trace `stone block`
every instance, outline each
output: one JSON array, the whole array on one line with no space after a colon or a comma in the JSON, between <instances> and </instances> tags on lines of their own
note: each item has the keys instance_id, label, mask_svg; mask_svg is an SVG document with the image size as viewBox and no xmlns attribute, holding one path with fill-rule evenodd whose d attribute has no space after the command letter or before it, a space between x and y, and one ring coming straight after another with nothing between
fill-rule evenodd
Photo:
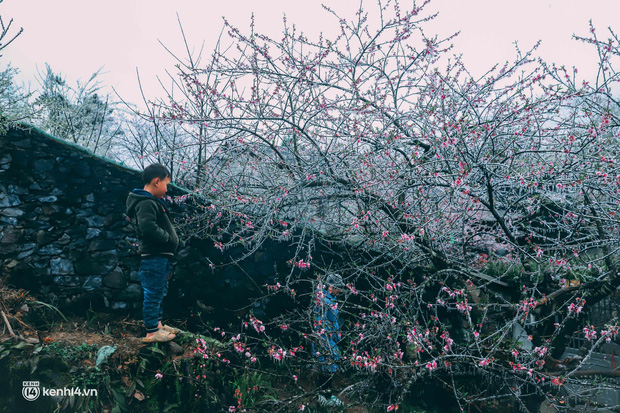
<instances>
[{"instance_id":1,"label":"stone block","mask_svg":"<svg viewBox=\"0 0 620 413\"><path fill-rule=\"evenodd\" d=\"M93 291L98 289L101 288L102 284L102 277L100 276L88 276L82 286L82 288L86 291Z\"/></svg>"},{"instance_id":2,"label":"stone block","mask_svg":"<svg viewBox=\"0 0 620 413\"><path fill-rule=\"evenodd\" d=\"M112 270L118 265L119 261L119 254L115 251L103 251L101 252L93 252L91 256L99 255L99 259L104 265L103 271L104 275Z\"/></svg>"},{"instance_id":3,"label":"stone block","mask_svg":"<svg viewBox=\"0 0 620 413\"><path fill-rule=\"evenodd\" d=\"M52 275L69 275L74 274L74 268L73 263L69 260L65 258L62 258L54 258L50 260L50 267Z\"/></svg>"},{"instance_id":4,"label":"stone block","mask_svg":"<svg viewBox=\"0 0 620 413\"><path fill-rule=\"evenodd\" d=\"M5 208L0 211L0 215L7 217L22 217L25 213L25 212L19 209L15 208Z\"/></svg>"},{"instance_id":5,"label":"stone block","mask_svg":"<svg viewBox=\"0 0 620 413\"><path fill-rule=\"evenodd\" d=\"M94 227L99 228L103 227L104 223L104 218L100 216L91 216L86 218L86 221L89 227Z\"/></svg>"},{"instance_id":6,"label":"stone block","mask_svg":"<svg viewBox=\"0 0 620 413\"><path fill-rule=\"evenodd\" d=\"M18 148L25 149L32 149L33 147L31 139L27 138L16 141L14 141L13 140L12 145Z\"/></svg>"},{"instance_id":7,"label":"stone block","mask_svg":"<svg viewBox=\"0 0 620 413\"><path fill-rule=\"evenodd\" d=\"M130 301L137 301L141 299L143 293L141 285L136 283L130 283L129 286L117 294L115 297L117 300Z\"/></svg>"},{"instance_id":8,"label":"stone block","mask_svg":"<svg viewBox=\"0 0 620 413\"><path fill-rule=\"evenodd\" d=\"M135 270L134 270L130 272L130 280L135 282L139 282L139 271Z\"/></svg>"},{"instance_id":9,"label":"stone block","mask_svg":"<svg viewBox=\"0 0 620 413\"><path fill-rule=\"evenodd\" d=\"M101 239L99 240L93 240L91 241L89 246L88 251L107 251L114 250L116 247L116 241L114 240L105 239Z\"/></svg>"},{"instance_id":10,"label":"stone block","mask_svg":"<svg viewBox=\"0 0 620 413\"><path fill-rule=\"evenodd\" d=\"M112 302L110 306L111 309L114 310L123 310L128 308L127 302L119 301L117 302Z\"/></svg>"},{"instance_id":11,"label":"stone block","mask_svg":"<svg viewBox=\"0 0 620 413\"><path fill-rule=\"evenodd\" d=\"M127 287L127 283L124 277L123 272L121 268L117 266L117 267L113 268L115 269L103 278L103 284L109 288L118 289L123 289Z\"/></svg>"},{"instance_id":12,"label":"stone block","mask_svg":"<svg viewBox=\"0 0 620 413\"><path fill-rule=\"evenodd\" d=\"M38 254L42 256L51 256L58 255L62 254L63 250L60 246L54 243L47 245L39 249Z\"/></svg>"},{"instance_id":13,"label":"stone block","mask_svg":"<svg viewBox=\"0 0 620 413\"><path fill-rule=\"evenodd\" d=\"M5 166L8 168L2 168L4 169L8 169L13 158L12 158L11 154L6 154L1 157L0 158L0 166Z\"/></svg>"},{"instance_id":14,"label":"stone block","mask_svg":"<svg viewBox=\"0 0 620 413\"><path fill-rule=\"evenodd\" d=\"M23 195L27 195L29 194L29 190L28 189L21 186L19 186L11 184L11 185L8 186L8 193L11 194Z\"/></svg>"},{"instance_id":15,"label":"stone block","mask_svg":"<svg viewBox=\"0 0 620 413\"><path fill-rule=\"evenodd\" d=\"M37 159L39 160L34 161L32 166L34 171L36 172L43 173L49 172L53 170L55 165L55 161L52 159Z\"/></svg>"},{"instance_id":16,"label":"stone block","mask_svg":"<svg viewBox=\"0 0 620 413\"><path fill-rule=\"evenodd\" d=\"M12 217L8 217L0 216L0 223L7 224L12 226L16 226L18 225L18 221L17 219Z\"/></svg>"},{"instance_id":17,"label":"stone block","mask_svg":"<svg viewBox=\"0 0 620 413\"><path fill-rule=\"evenodd\" d=\"M43 214L48 216L50 215L57 214L59 211L60 213L60 207L56 205L52 204L48 205L44 205L42 208Z\"/></svg>"},{"instance_id":18,"label":"stone block","mask_svg":"<svg viewBox=\"0 0 620 413\"><path fill-rule=\"evenodd\" d=\"M49 195L51 196L47 196L39 198L39 202L44 203L52 203L57 202L58 198L55 196Z\"/></svg>"},{"instance_id":19,"label":"stone block","mask_svg":"<svg viewBox=\"0 0 620 413\"><path fill-rule=\"evenodd\" d=\"M0 235L1 239L0 240L0 244L18 244L21 240L23 236L24 230L21 228L13 226L7 226L4 230Z\"/></svg>"},{"instance_id":20,"label":"stone block","mask_svg":"<svg viewBox=\"0 0 620 413\"><path fill-rule=\"evenodd\" d=\"M15 194L7 194L2 192L1 194L0 192L0 208L7 208L17 206L21 204L21 202L19 196Z\"/></svg>"},{"instance_id":21,"label":"stone block","mask_svg":"<svg viewBox=\"0 0 620 413\"><path fill-rule=\"evenodd\" d=\"M98 237L101 235L101 231L97 228L89 228L87 229L86 238L88 240L90 240L94 238Z\"/></svg>"},{"instance_id":22,"label":"stone block","mask_svg":"<svg viewBox=\"0 0 620 413\"><path fill-rule=\"evenodd\" d=\"M56 284L61 287L66 288L77 287L79 284L79 278L75 276L61 275L63 276L54 276L53 281Z\"/></svg>"},{"instance_id":23,"label":"stone block","mask_svg":"<svg viewBox=\"0 0 620 413\"><path fill-rule=\"evenodd\" d=\"M61 238L56 241L57 243L58 244L63 246L68 245L71 241L71 237L66 233L64 233Z\"/></svg>"}]
</instances>

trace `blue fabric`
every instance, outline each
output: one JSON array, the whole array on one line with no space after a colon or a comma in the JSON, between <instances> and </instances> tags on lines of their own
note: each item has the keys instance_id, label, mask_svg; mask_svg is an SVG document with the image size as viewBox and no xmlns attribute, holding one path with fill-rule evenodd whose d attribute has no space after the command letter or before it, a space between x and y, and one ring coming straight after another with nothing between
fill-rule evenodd
<instances>
[{"instance_id":1,"label":"blue fabric","mask_svg":"<svg viewBox=\"0 0 620 413\"><path fill-rule=\"evenodd\" d=\"M167 211L168 208L165 202L161 199L154 196L154 195L147 191L143 189L136 188L131 191L131 192L137 195L145 196L150 197L154 199L160 203L164 208Z\"/></svg>"},{"instance_id":2,"label":"blue fabric","mask_svg":"<svg viewBox=\"0 0 620 413\"><path fill-rule=\"evenodd\" d=\"M341 337L340 328L340 322L338 316L337 301L329 292L324 290L323 297L318 305L314 308L315 318L315 329L320 338L319 343L319 349L315 348L312 344L313 354L319 353L318 360L321 365L321 369L325 372L330 373L337 371L338 367L334 362L341 358L340 351L337 344ZM320 333L324 328L324 334Z\"/></svg>"},{"instance_id":3,"label":"blue fabric","mask_svg":"<svg viewBox=\"0 0 620 413\"><path fill-rule=\"evenodd\" d=\"M171 264L167 257L152 257L150 258L144 258L141 262L139 272L140 281L144 291L143 312L144 322L147 333L158 331L158 324L161 319L163 309L162 305L163 299L167 294L168 288L168 281L171 270Z\"/></svg>"}]
</instances>

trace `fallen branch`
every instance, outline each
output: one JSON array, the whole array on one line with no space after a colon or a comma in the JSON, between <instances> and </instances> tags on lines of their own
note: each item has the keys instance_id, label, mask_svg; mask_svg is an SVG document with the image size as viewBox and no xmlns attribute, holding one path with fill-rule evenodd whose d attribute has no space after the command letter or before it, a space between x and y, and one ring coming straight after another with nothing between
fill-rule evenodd
<instances>
[{"instance_id":1,"label":"fallen branch","mask_svg":"<svg viewBox=\"0 0 620 413\"><path fill-rule=\"evenodd\" d=\"M4 311L0 311L3 320L5 324L8 328L9 332L12 337L14 337L16 336L8 320Z\"/></svg>"},{"instance_id":2,"label":"fallen branch","mask_svg":"<svg viewBox=\"0 0 620 413\"><path fill-rule=\"evenodd\" d=\"M18 322L23 326L31 331L36 331L36 329L32 327L25 323L17 317L15 316L11 316L12 318Z\"/></svg>"}]
</instances>

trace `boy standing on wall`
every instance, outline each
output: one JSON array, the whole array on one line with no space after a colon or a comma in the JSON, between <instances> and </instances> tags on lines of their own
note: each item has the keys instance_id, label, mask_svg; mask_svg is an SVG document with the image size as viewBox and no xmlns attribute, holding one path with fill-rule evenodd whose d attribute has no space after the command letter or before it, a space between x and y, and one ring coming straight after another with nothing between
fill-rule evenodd
<instances>
[{"instance_id":1,"label":"boy standing on wall","mask_svg":"<svg viewBox=\"0 0 620 413\"><path fill-rule=\"evenodd\" d=\"M141 341L146 342L165 342L174 339L178 329L162 324L161 320L162 312L162 302L167 293L168 281L171 271L171 261L174 257L179 243L178 237L168 214L168 208L162 199L167 191L167 186L171 181L171 176L167 168L160 164L153 164L146 167L142 174L144 189L134 189L129 195L126 202L126 213L135 227L140 244L139 251L142 259L139 271L139 278L144 291L143 313L146 336Z\"/></svg>"}]
</instances>

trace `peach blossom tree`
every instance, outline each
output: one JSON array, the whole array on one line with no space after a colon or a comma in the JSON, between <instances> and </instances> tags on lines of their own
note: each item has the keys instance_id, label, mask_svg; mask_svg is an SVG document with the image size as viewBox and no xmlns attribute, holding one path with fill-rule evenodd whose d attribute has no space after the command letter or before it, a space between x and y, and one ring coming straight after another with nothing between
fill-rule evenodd
<instances>
[{"instance_id":1,"label":"peach blossom tree","mask_svg":"<svg viewBox=\"0 0 620 413\"><path fill-rule=\"evenodd\" d=\"M579 40L592 44L600 54L600 74L594 82L579 81L578 68L557 67L536 57L536 47L526 52L516 49L514 61L495 66L481 77L473 77L459 57L450 55L453 36L443 39L428 34L424 24L437 17L426 12L428 1L403 7L391 0L367 11L362 7L349 19L324 6L339 32L335 37L308 38L285 19L282 37L272 38L256 32L253 20L248 33L225 22L230 48L221 41L207 63L176 66L184 97L157 103L163 121L183 124L193 137L182 148L200 148L200 162L180 162L178 168L200 169L202 178L194 181L195 197L209 202L183 226L187 234L212 237L217 252L242 244L250 255L269 238L297 248L289 258L290 272L278 276L264 291L266 297L288 296L289 309L266 321L253 315L244 321L246 338L237 337L235 348L247 361L262 356L276 362L293 384L317 362L310 349L318 339L312 315L326 270L342 273L347 286L338 298L342 327L340 371L351 372L343 395L392 411L420 392L420 383L445 389L460 410L509 405L517 411L536 411L543 400L563 408L583 403L581 399L602 386L616 388L614 382L599 383L601 375L617 377L617 372L588 371L587 358L603 344L616 340L618 329L616 318L592 326L587 316L600 301L613 295L620 284L618 264L619 152L619 103L613 95L619 78L612 65L619 52L617 36L601 41L594 31ZM563 357L570 339L580 334L585 347L581 356ZM299 385L299 395L279 403L297 407L311 392Z\"/></svg>"}]
</instances>

